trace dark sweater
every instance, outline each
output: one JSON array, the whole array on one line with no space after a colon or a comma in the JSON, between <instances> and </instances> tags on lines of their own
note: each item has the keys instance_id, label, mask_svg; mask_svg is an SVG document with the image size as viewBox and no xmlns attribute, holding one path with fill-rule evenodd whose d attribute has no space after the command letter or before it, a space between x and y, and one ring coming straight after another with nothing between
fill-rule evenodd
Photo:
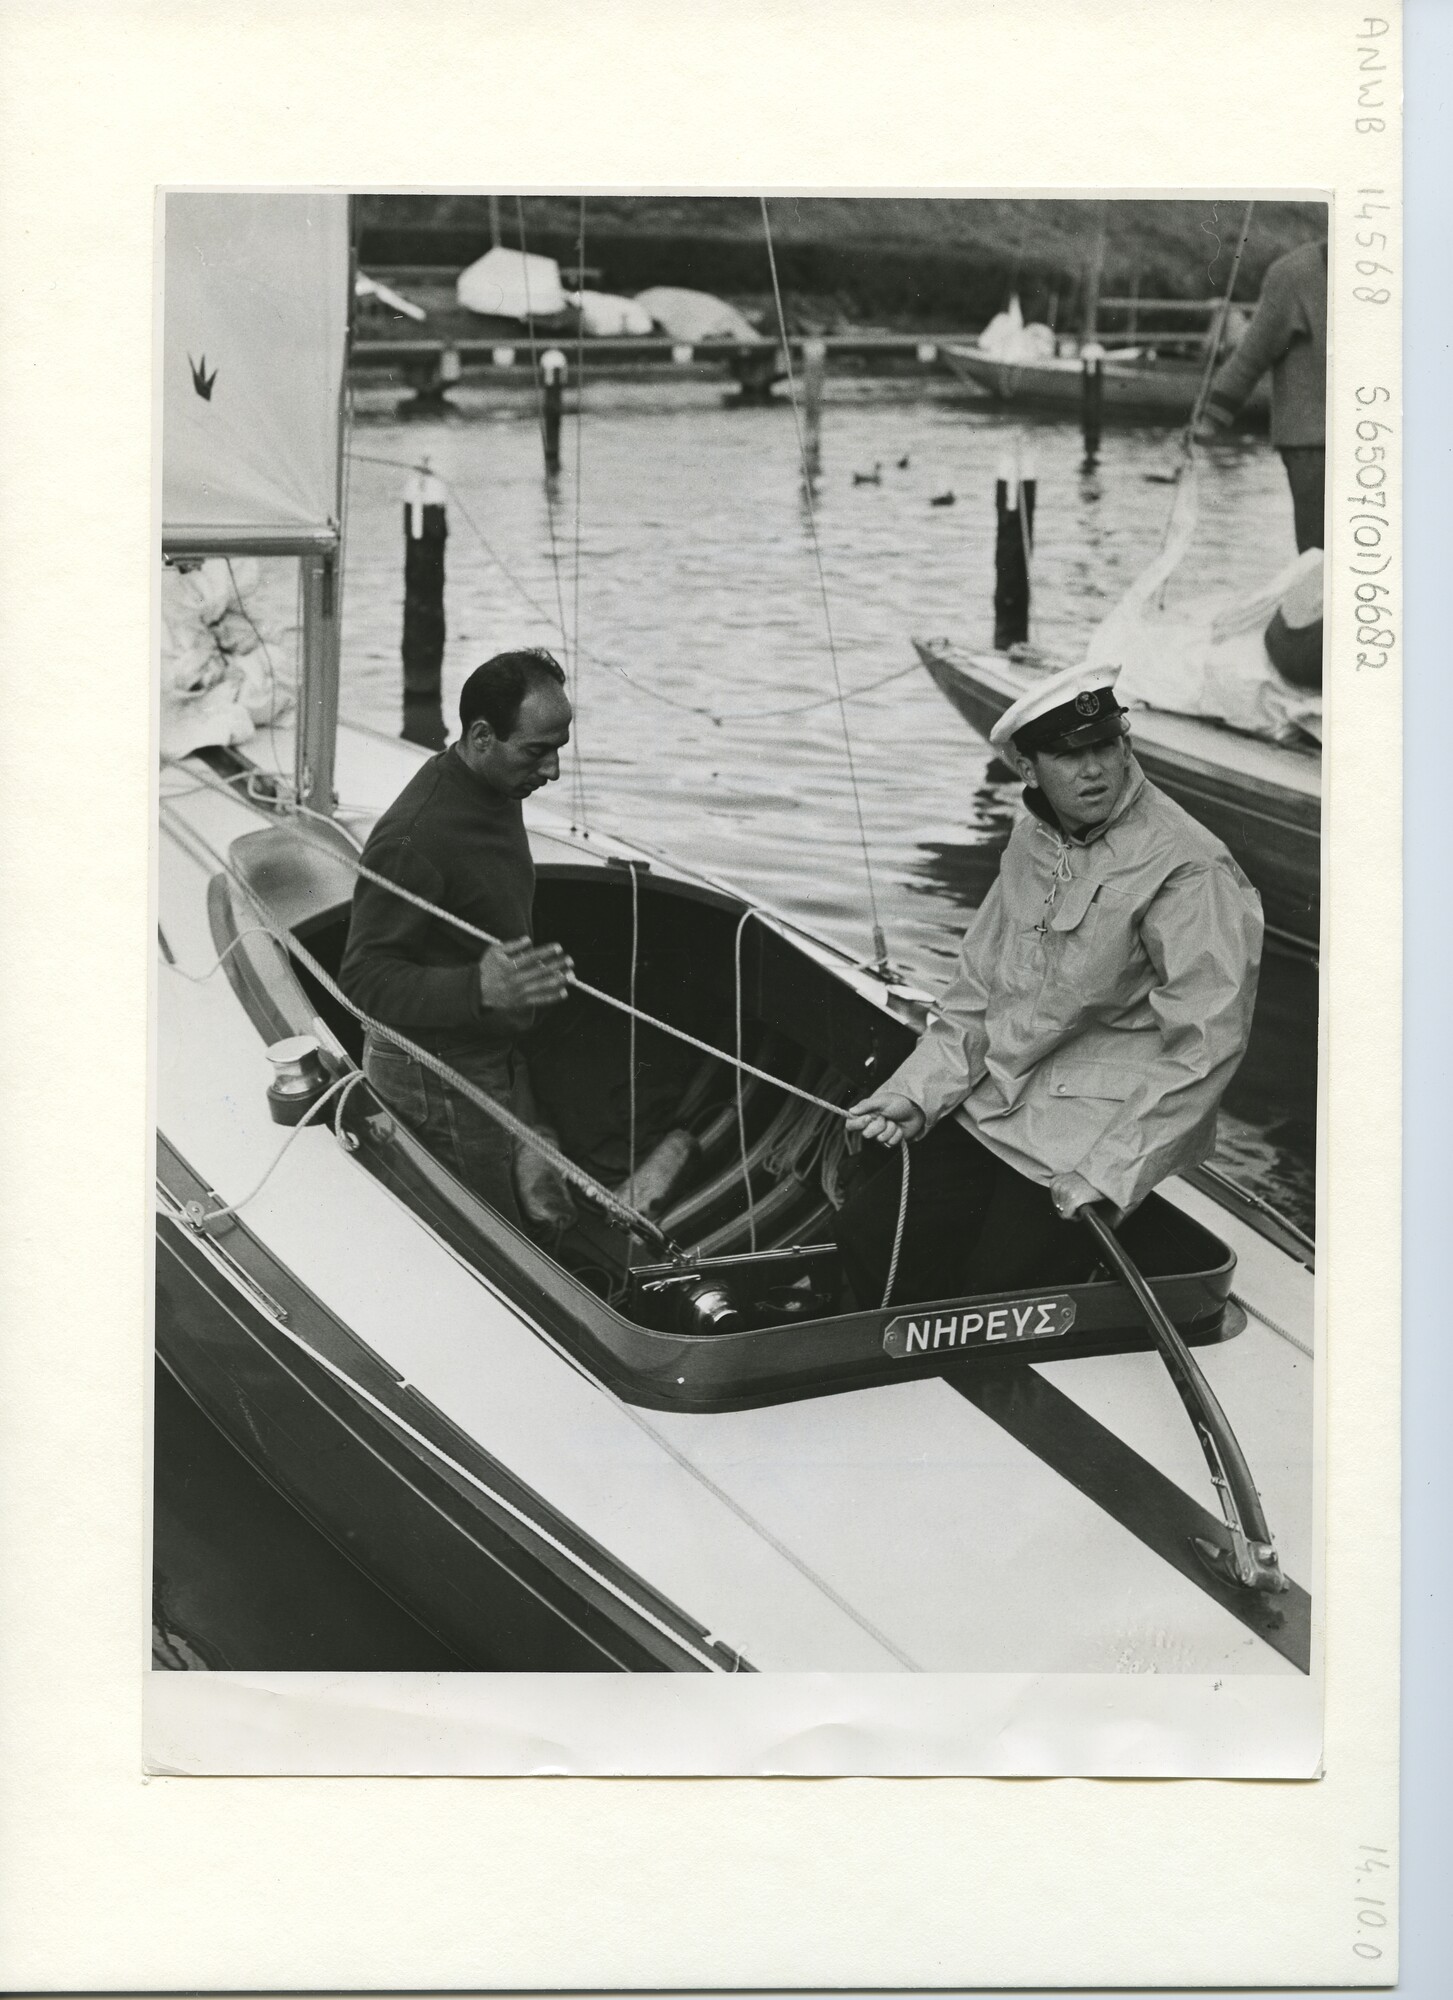
<instances>
[{"instance_id":1,"label":"dark sweater","mask_svg":"<svg viewBox=\"0 0 1453 2000\"><path fill-rule=\"evenodd\" d=\"M1261 376L1270 368L1272 377L1271 442L1278 447L1322 446L1325 441L1327 287L1326 243L1313 243L1283 255L1268 268L1254 318L1232 355L1215 375L1208 406L1228 421L1235 417Z\"/></svg>"},{"instance_id":2,"label":"dark sweater","mask_svg":"<svg viewBox=\"0 0 1453 2000\"><path fill-rule=\"evenodd\" d=\"M519 801L503 797L477 779L452 747L425 763L376 823L363 852L365 865L505 942L531 934L535 874ZM528 1017L499 1015L481 1006L477 970L485 945L362 877L356 884L340 984L359 1008L432 1048L463 1035L496 1045L508 1042L528 1024Z\"/></svg>"}]
</instances>

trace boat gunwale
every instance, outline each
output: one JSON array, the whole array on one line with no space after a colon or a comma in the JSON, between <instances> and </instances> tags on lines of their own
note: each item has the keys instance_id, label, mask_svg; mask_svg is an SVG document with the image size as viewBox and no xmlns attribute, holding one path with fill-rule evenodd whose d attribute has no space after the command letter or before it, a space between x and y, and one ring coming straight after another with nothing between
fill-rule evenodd
<instances>
[{"instance_id":1,"label":"boat gunwale","mask_svg":"<svg viewBox=\"0 0 1453 2000\"><path fill-rule=\"evenodd\" d=\"M576 1625L587 1643L598 1644L573 1615L581 1604L616 1621L617 1637L636 1662L704 1671L685 1649L663 1662L662 1635L644 1619L631 1620L630 1631L618 1630L618 1617L635 1597L659 1619L681 1626L681 1644L714 1654L722 1671L751 1671L745 1661L558 1509L426 1396L340 1318L238 1218L229 1218L221 1236L157 1203L158 1246L172 1254L193 1285L208 1291L273 1365L296 1379L333 1425L346 1424L360 1448L384 1460L395 1479L412 1466L448 1493L427 1492L416 1477L408 1481L418 1500L497 1563L469 1525L481 1517L531 1564L568 1589L564 1607L515 1568L512 1577L552 1612ZM207 1184L174 1145L158 1134L157 1185L178 1208L206 1194ZM241 1434L250 1427L224 1424L227 1435L274 1485L275 1455ZM158 1354L195 1401L199 1384L158 1337ZM332 1540L339 1539L290 1484L285 1497ZM590 1579L581 1562L611 1576L625 1600ZM226 1299L199 1275L198 1259L228 1291ZM552 1535L568 1552L563 1558L540 1534ZM234 1365L228 1370L235 1395L243 1393ZM380 1452L383 1429L393 1448ZM525 1517L511 1516L501 1499Z\"/></svg>"}]
</instances>

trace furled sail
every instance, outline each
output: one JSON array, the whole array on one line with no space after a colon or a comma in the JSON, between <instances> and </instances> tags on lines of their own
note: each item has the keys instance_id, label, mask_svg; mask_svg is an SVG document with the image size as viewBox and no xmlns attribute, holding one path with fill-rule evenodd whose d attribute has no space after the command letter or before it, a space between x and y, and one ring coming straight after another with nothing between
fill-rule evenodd
<instances>
[{"instance_id":1,"label":"furled sail","mask_svg":"<svg viewBox=\"0 0 1453 2000\"><path fill-rule=\"evenodd\" d=\"M345 195L284 192L169 193L164 200L163 541L170 551L280 553L327 548L338 539L341 410L350 292L348 203Z\"/></svg>"}]
</instances>

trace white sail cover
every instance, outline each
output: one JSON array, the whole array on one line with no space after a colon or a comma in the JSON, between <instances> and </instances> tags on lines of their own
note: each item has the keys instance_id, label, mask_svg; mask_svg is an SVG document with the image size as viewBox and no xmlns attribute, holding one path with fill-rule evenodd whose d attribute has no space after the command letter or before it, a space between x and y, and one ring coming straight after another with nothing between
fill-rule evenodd
<instances>
[{"instance_id":1,"label":"white sail cover","mask_svg":"<svg viewBox=\"0 0 1453 2000\"><path fill-rule=\"evenodd\" d=\"M497 246L464 270L456 280L456 295L461 306L478 314L521 320L555 317L565 311L567 303L556 259Z\"/></svg>"},{"instance_id":2,"label":"white sail cover","mask_svg":"<svg viewBox=\"0 0 1453 2000\"><path fill-rule=\"evenodd\" d=\"M654 331L654 323L649 312L634 299L587 290L566 294L568 302L580 311L583 329L587 337L615 337L648 336Z\"/></svg>"},{"instance_id":3,"label":"white sail cover","mask_svg":"<svg viewBox=\"0 0 1453 2000\"><path fill-rule=\"evenodd\" d=\"M1168 608L1158 600L1191 546L1199 515L1198 468L1193 458L1181 471L1163 549L1134 581L1091 637L1085 655L1087 665L1119 664L1116 694L1123 703L1220 721L1241 732L1284 744L1323 740L1321 693L1294 686L1284 679L1269 656L1265 636L1267 624L1278 609L1296 626L1305 626L1321 613L1322 551L1307 549L1271 578L1229 596L1195 599Z\"/></svg>"},{"instance_id":4,"label":"white sail cover","mask_svg":"<svg viewBox=\"0 0 1453 2000\"><path fill-rule=\"evenodd\" d=\"M672 339L692 342L713 339L728 339L744 344L756 343L764 338L737 308L713 295L686 288L657 286L636 294L636 303L647 311Z\"/></svg>"},{"instance_id":5,"label":"white sail cover","mask_svg":"<svg viewBox=\"0 0 1453 2000\"><path fill-rule=\"evenodd\" d=\"M216 537L232 546L282 549L337 533L341 400L349 305L348 197L330 193L169 193L164 206L164 333L163 532L170 545Z\"/></svg>"}]
</instances>

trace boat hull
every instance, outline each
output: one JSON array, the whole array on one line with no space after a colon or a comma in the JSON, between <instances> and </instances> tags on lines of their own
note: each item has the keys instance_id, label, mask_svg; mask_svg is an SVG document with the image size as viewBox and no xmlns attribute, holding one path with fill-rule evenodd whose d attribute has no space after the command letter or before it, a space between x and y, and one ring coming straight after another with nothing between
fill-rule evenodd
<instances>
[{"instance_id":1,"label":"boat hull","mask_svg":"<svg viewBox=\"0 0 1453 2000\"><path fill-rule=\"evenodd\" d=\"M408 1388L287 1272L249 1232L234 1228L217 1248L163 1210L157 1222L156 1349L162 1364L252 1466L380 1588L457 1656L461 1669L537 1671L703 1671L704 1631L617 1563ZM203 1186L162 1141L158 1177L175 1199ZM680 1634L681 1644L631 1610L634 1603ZM726 1670L746 1670L729 1649L717 1649ZM609 1576L621 1595L595 1580Z\"/></svg>"},{"instance_id":2,"label":"boat hull","mask_svg":"<svg viewBox=\"0 0 1453 2000\"><path fill-rule=\"evenodd\" d=\"M1251 741L1209 722L1137 711L1131 719L1136 757L1149 778L1225 843L1261 895L1268 933L1297 950L1316 953L1320 934L1321 814L1316 788L1307 786L1304 755ZM914 641L920 660L940 690L975 731L986 739L997 720L1030 683L1030 672L1003 655L968 655L943 643ZM1281 759L1287 775L1279 782L1276 760Z\"/></svg>"},{"instance_id":3,"label":"boat hull","mask_svg":"<svg viewBox=\"0 0 1453 2000\"><path fill-rule=\"evenodd\" d=\"M1039 363L1008 363L967 348L945 346L941 352L955 377L998 403L1016 408L1061 413L1078 412L1083 396L1083 366L1079 360L1049 359ZM1204 373L1199 363L1182 361L1118 363L1111 357L1104 363L1101 376L1101 420L1183 423L1189 420ZM1245 415L1264 423L1269 407L1264 391L1257 391L1247 403Z\"/></svg>"}]
</instances>

